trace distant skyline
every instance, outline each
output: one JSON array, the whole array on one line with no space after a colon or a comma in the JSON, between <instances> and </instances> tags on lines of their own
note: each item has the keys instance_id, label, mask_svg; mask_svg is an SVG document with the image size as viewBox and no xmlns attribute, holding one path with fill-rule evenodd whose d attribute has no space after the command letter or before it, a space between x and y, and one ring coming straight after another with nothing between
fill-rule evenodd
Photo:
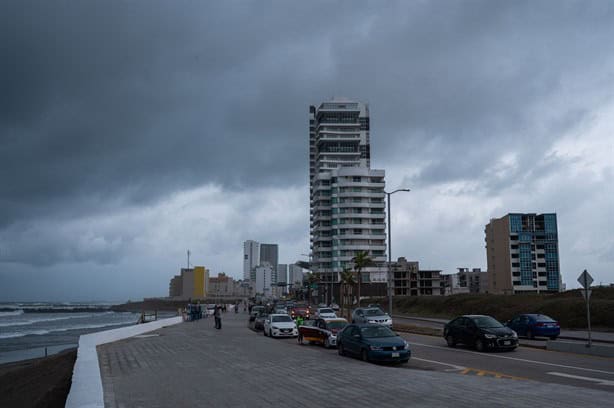
<instances>
[{"instance_id":1,"label":"distant skyline","mask_svg":"<svg viewBox=\"0 0 614 408\"><path fill-rule=\"evenodd\" d=\"M191 249L191 264L206 266L214 277L221 271L237 279L243 276L243 241L279 243L279 263L292 264L309 252L308 106L338 95L370 104L372 168L386 170L386 189L410 188L412 192L392 197L392 257L419 261L421 267L454 273L457 267L486 268L484 228L491 218L515 212L557 213L561 272L567 288L579 287L576 278L586 268L598 284L614 282L614 95L612 85L614 66L614 3L565 1L504 2L476 1L451 2L344 2L170 2L166 1L54 2L0 1L0 90L0 301L124 300L167 295L169 279L185 266L186 249Z\"/></svg>"}]
</instances>

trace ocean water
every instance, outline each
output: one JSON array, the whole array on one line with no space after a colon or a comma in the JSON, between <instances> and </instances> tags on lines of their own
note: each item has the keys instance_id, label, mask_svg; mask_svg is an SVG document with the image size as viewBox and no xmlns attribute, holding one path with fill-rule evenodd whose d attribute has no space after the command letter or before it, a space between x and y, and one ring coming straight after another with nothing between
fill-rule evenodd
<instances>
[{"instance_id":1,"label":"ocean water","mask_svg":"<svg viewBox=\"0 0 614 408\"><path fill-rule=\"evenodd\" d=\"M45 348L48 355L65 349L77 346L80 335L136 324L139 317L139 313L123 312L114 312L110 310L111 303L67 303L25 302L23 303L0 303L0 363L4 363L45 356Z\"/></svg>"}]
</instances>

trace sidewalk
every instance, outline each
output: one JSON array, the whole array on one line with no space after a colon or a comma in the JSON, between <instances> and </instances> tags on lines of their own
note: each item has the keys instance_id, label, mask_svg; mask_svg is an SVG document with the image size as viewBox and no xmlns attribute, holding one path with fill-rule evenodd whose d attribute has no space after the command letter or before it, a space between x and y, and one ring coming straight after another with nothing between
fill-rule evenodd
<instances>
[{"instance_id":1,"label":"sidewalk","mask_svg":"<svg viewBox=\"0 0 614 408\"><path fill-rule=\"evenodd\" d=\"M457 406L488 407L496 406L523 407L534 405L564 407L591 406L607 406L611 401L612 393L558 385L472 376L412 369L411 362L407 368L376 365L337 355L336 351L307 346L299 346L295 340L271 339L247 329L247 314L225 313L222 330L214 330L213 319L182 323L139 336L103 345L98 347L105 407L225 407L330 406L337 407L349 405L388 407L416 406L423 407Z\"/></svg>"}]
</instances>

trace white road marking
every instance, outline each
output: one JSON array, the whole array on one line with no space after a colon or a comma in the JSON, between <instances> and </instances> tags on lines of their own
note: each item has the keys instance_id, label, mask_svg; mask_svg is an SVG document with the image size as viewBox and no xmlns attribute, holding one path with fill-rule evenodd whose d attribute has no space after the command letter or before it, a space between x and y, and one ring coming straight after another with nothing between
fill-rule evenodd
<instances>
[{"instance_id":1,"label":"white road marking","mask_svg":"<svg viewBox=\"0 0 614 408\"><path fill-rule=\"evenodd\" d=\"M503 356L491 354L482 353L468 350L457 349L453 349L454 352L460 352L464 353L477 354L481 356L511 360L524 362L541 365L585 371L589 372L600 373L610 375L614 375L614 372L596 369L587 368L565 365L532 360L525 359L514 357ZM449 351L453 351L448 347L440 346L411 342L411 345L421 346L429 348L441 349Z\"/></svg>"},{"instance_id":2,"label":"white road marking","mask_svg":"<svg viewBox=\"0 0 614 408\"><path fill-rule=\"evenodd\" d=\"M549 372L546 374L562 377L574 379L584 380L598 383L600 385L614 386L614 381L589 377L580 376L563 373L555 372Z\"/></svg>"},{"instance_id":3,"label":"white road marking","mask_svg":"<svg viewBox=\"0 0 614 408\"><path fill-rule=\"evenodd\" d=\"M411 360L416 360L431 363L443 365L453 367L454 370L462 370L466 369L466 367L452 364L438 361L424 359L422 358L411 357Z\"/></svg>"}]
</instances>

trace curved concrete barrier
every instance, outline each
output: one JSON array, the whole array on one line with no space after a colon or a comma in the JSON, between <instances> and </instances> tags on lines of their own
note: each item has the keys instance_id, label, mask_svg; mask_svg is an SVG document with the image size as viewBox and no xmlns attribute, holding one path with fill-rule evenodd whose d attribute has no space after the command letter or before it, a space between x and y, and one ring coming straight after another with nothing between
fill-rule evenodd
<instances>
[{"instance_id":1,"label":"curved concrete barrier","mask_svg":"<svg viewBox=\"0 0 614 408\"><path fill-rule=\"evenodd\" d=\"M99 345L120 340L156 330L163 327L177 324L182 322L182 317L173 317L175 318L163 319L152 322L84 335L80 337L76 361L73 370L72 383L65 407L70 408L104 408L104 401L102 383L98 358L96 347Z\"/></svg>"}]
</instances>

